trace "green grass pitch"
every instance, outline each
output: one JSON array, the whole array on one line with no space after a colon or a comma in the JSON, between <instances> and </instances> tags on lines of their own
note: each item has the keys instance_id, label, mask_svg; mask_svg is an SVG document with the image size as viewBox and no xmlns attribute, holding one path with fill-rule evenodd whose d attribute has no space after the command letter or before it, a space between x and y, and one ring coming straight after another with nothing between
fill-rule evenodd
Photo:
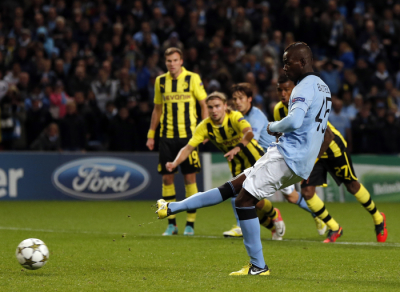
<instances>
[{"instance_id":1,"label":"green grass pitch","mask_svg":"<svg viewBox=\"0 0 400 292\"><path fill-rule=\"evenodd\" d=\"M334 244L322 244L323 237L318 236L312 217L296 206L285 203L276 203L286 223L287 231L283 242L270 241L270 232L263 227L261 234L265 259L271 270L271 275L266 277L255 276L233 277L227 276L231 272L239 269L249 261L242 240L222 238L222 232L230 228L234 221L229 201L220 205L199 210L195 227L196 235L191 238L182 236L162 237L167 221L157 220L150 202L55 202L49 202L1 202L0 207L0 236L1 240L0 259L0 291L199 291L395 291L400 289L400 204L380 203L377 207L386 213L389 233L387 244L376 244L371 216L357 203L328 203L326 207L344 229L344 235ZM31 237L42 239L50 248L50 259L44 267L35 271L24 270L15 259L15 250L20 241ZM179 231L183 232L186 214L179 214L177 218Z\"/></svg>"}]
</instances>

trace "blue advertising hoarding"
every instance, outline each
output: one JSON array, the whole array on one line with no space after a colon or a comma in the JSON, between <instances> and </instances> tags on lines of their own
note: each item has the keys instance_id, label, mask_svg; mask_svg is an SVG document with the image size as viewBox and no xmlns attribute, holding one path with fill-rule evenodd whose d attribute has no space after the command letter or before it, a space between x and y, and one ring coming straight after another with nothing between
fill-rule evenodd
<instances>
[{"instance_id":1,"label":"blue advertising hoarding","mask_svg":"<svg viewBox=\"0 0 400 292\"><path fill-rule=\"evenodd\" d=\"M0 153L0 200L119 200L130 199L139 200L155 200L160 198L162 186L161 175L157 174L158 153L124 153L120 154L112 153L79 154L69 153L30 153L10 152L8 153ZM176 191L178 200L185 198L185 192L182 174L177 174L175 180ZM203 176L201 172L197 177L199 191L203 189Z\"/></svg>"}]
</instances>

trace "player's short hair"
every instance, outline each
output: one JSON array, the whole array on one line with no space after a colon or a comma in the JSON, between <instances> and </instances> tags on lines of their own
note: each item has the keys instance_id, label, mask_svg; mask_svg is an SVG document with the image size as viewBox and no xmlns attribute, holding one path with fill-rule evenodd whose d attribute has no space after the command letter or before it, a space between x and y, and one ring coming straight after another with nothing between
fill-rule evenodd
<instances>
[{"instance_id":1,"label":"player's short hair","mask_svg":"<svg viewBox=\"0 0 400 292\"><path fill-rule=\"evenodd\" d=\"M291 80L284 74L283 74L281 75L280 75L277 82L278 84L282 84L287 82Z\"/></svg>"},{"instance_id":2,"label":"player's short hair","mask_svg":"<svg viewBox=\"0 0 400 292\"><path fill-rule=\"evenodd\" d=\"M172 55L172 54L177 53L180 55L181 59L183 59L183 55L182 51L178 48L174 47L171 47L169 48L165 51L164 56L165 57Z\"/></svg>"},{"instance_id":3,"label":"player's short hair","mask_svg":"<svg viewBox=\"0 0 400 292\"><path fill-rule=\"evenodd\" d=\"M253 96L253 92L250 83L237 83L239 84L234 84L231 89L232 93L232 94L236 92L243 92L248 98Z\"/></svg>"},{"instance_id":4,"label":"player's short hair","mask_svg":"<svg viewBox=\"0 0 400 292\"><path fill-rule=\"evenodd\" d=\"M225 103L227 103L227 98L225 94L221 92L215 91L213 92L207 96L206 101L207 102L214 99L219 99Z\"/></svg>"},{"instance_id":5,"label":"player's short hair","mask_svg":"<svg viewBox=\"0 0 400 292\"><path fill-rule=\"evenodd\" d=\"M307 51L308 56L311 59L313 59L313 54L311 49L306 43L302 42L293 42L285 48L284 52L286 52L293 48L298 47L296 46L304 47Z\"/></svg>"},{"instance_id":6,"label":"player's short hair","mask_svg":"<svg viewBox=\"0 0 400 292\"><path fill-rule=\"evenodd\" d=\"M302 42L294 42L292 43L285 48L284 52L285 52L296 46L301 45L303 45L309 48L309 47L306 43Z\"/></svg>"}]
</instances>

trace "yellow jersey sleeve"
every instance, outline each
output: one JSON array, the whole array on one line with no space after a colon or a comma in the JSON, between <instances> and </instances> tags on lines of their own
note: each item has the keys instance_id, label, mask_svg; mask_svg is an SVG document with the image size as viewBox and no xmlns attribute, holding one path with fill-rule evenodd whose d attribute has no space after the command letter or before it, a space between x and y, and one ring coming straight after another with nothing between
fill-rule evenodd
<instances>
[{"instance_id":1,"label":"yellow jersey sleeve","mask_svg":"<svg viewBox=\"0 0 400 292\"><path fill-rule=\"evenodd\" d=\"M242 133L245 128L251 128L251 127L250 123L246 120L245 119L241 113L237 111L233 111L231 115L232 126Z\"/></svg>"},{"instance_id":2,"label":"yellow jersey sleeve","mask_svg":"<svg viewBox=\"0 0 400 292\"><path fill-rule=\"evenodd\" d=\"M201 143L207 138L207 134L206 125L203 120L196 128L191 139L189 140L188 144L193 147L196 147Z\"/></svg>"},{"instance_id":3,"label":"yellow jersey sleeve","mask_svg":"<svg viewBox=\"0 0 400 292\"><path fill-rule=\"evenodd\" d=\"M198 74L193 74L193 79L192 83L193 87L193 93L196 99L200 101L206 99L207 95L206 90L205 92L204 86Z\"/></svg>"},{"instance_id":4,"label":"yellow jersey sleeve","mask_svg":"<svg viewBox=\"0 0 400 292\"><path fill-rule=\"evenodd\" d=\"M279 104L276 104L274 108L274 114L273 112L274 118L275 121L280 121L281 119L279 111Z\"/></svg>"},{"instance_id":5,"label":"yellow jersey sleeve","mask_svg":"<svg viewBox=\"0 0 400 292\"><path fill-rule=\"evenodd\" d=\"M162 104L163 102L162 93L161 95L160 88L160 79L161 78L157 77L155 82L154 89L155 94L154 95L154 104Z\"/></svg>"}]
</instances>

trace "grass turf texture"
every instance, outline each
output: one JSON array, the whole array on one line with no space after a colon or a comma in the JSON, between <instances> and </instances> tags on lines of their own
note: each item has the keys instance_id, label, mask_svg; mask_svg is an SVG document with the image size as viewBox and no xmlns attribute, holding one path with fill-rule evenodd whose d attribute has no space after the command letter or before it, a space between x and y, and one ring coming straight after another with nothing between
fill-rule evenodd
<instances>
[{"instance_id":1,"label":"grass turf texture","mask_svg":"<svg viewBox=\"0 0 400 292\"><path fill-rule=\"evenodd\" d=\"M328 203L327 208L344 229L344 234L338 241L346 244L322 244L323 237L318 236L312 217L296 206L285 203L275 203L281 211L287 227L285 240L281 242L271 241L269 231L263 228L261 234L265 259L271 270L271 277L237 277L227 276L231 272L239 269L249 261L242 240L223 238L222 233L234 223L230 202L198 211L198 219L195 225L196 237L188 238L181 235L170 237L160 236L167 224L167 220L157 220L150 202L125 202L1 202L0 238L2 242L0 252L0 291L256 291L260 290L295 291L307 290L314 291L349 291L398 290L400 286L399 260L400 256L400 204L379 203L377 207L387 215L389 236L386 244L376 244L372 220L369 214L357 203ZM24 270L15 259L15 250L20 241L31 237L42 239L50 248L50 259L44 267L35 271ZM179 231L183 235L185 218L185 213L177 215Z\"/></svg>"}]
</instances>

